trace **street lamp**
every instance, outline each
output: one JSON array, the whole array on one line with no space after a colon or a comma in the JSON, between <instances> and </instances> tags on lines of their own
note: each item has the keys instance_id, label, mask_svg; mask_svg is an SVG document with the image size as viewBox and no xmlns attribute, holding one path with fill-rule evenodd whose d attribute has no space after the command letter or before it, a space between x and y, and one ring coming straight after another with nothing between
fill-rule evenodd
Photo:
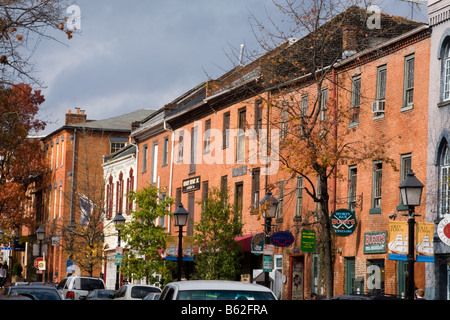
<instances>
[{"instance_id":1,"label":"street lamp","mask_svg":"<svg viewBox=\"0 0 450 320\"><path fill-rule=\"evenodd\" d=\"M180 203L178 207L174 213L175 225L179 227L179 235L178 252L178 256L177 260L178 266L178 273L177 275L178 281L181 281L181 276L182 254L182 236L183 228L187 223L188 215L189 215L188 211L184 208L181 202Z\"/></svg>"},{"instance_id":2,"label":"street lamp","mask_svg":"<svg viewBox=\"0 0 450 320\"><path fill-rule=\"evenodd\" d=\"M116 230L117 228L118 234L118 242L117 247L119 248L121 245L121 236L120 232L122 227L125 223L126 219L123 217L122 212L118 212L114 219L113 220ZM116 268L116 278L115 289L118 290L119 288L119 265L117 265Z\"/></svg>"},{"instance_id":3,"label":"street lamp","mask_svg":"<svg viewBox=\"0 0 450 320\"><path fill-rule=\"evenodd\" d=\"M41 257L42 253L42 242L45 238L45 234L46 234L45 230L42 225L36 230L36 235L37 239L39 242L39 252L38 256ZM45 273L43 273L42 282L44 282L45 278Z\"/></svg>"},{"instance_id":4,"label":"street lamp","mask_svg":"<svg viewBox=\"0 0 450 320\"><path fill-rule=\"evenodd\" d=\"M4 236L4 232L1 228L0 230L0 240L2 240Z\"/></svg>"},{"instance_id":5,"label":"street lamp","mask_svg":"<svg viewBox=\"0 0 450 320\"><path fill-rule=\"evenodd\" d=\"M262 213L264 213L265 221L264 225L265 229L265 243L270 245L270 239L271 227L272 219L275 218L278 204L278 200L273 197L271 191L267 191L265 197L260 201ZM270 288L269 277L269 273L265 271L265 286Z\"/></svg>"},{"instance_id":6,"label":"street lamp","mask_svg":"<svg viewBox=\"0 0 450 320\"><path fill-rule=\"evenodd\" d=\"M41 225L36 231L37 240L40 241L39 251L39 255L40 257L42 253L41 252L42 241L45 239L45 230Z\"/></svg>"},{"instance_id":7,"label":"street lamp","mask_svg":"<svg viewBox=\"0 0 450 320\"><path fill-rule=\"evenodd\" d=\"M415 175L411 169L407 174L406 179L399 185L402 201L404 205L408 206L408 253L407 257L408 263L408 272L407 295L408 300L414 300L414 243L415 242L414 237L415 215L414 210L415 206L420 206L422 191L424 186L415 176Z\"/></svg>"}]
</instances>

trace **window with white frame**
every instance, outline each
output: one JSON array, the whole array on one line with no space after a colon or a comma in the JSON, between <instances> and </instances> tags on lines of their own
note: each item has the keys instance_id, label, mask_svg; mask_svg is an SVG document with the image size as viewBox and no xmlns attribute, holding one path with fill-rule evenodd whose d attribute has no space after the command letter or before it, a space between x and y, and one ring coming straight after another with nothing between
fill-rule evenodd
<instances>
[{"instance_id":1,"label":"window with white frame","mask_svg":"<svg viewBox=\"0 0 450 320\"><path fill-rule=\"evenodd\" d=\"M319 103L320 111L320 120L323 121L327 119L326 113L327 113L328 94L328 88L325 88L321 90L321 95Z\"/></svg>"},{"instance_id":2,"label":"window with white frame","mask_svg":"<svg viewBox=\"0 0 450 320\"><path fill-rule=\"evenodd\" d=\"M377 68L377 77L376 98L376 103L378 104L378 108L376 109L380 112L375 112L375 116L379 117L384 115L385 106L386 92L387 73L387 69L386 65L384 65Z\"/></svg>"},{"instance_id":3,"label":"window with white frame","mask_svg":"<svg viewBox=\"0 0 450 320\"><path fill-rule=\"evenodd\" d=\"M413 106L414 83L415 58L414 54L406 57L405 56L404 73L404 98L403 107L404 107L408 108Z\"/></svg>"},{"instance_id":4,"label":"window with white frame","mask_svg":"<svg viewBox=\"0 0 450 320\"><path fill-rule=\"evenodd\" d=\"M373 165L373 181L372 202L372 208L381 208L381 202L382 180L382 162L380 161L375 161Z\"/></svg>"},{"instance_id":5,"label":"window with white frame","mask_svg":"<svg viewBox=\"0 0 450 320\"><path fill-rule=\"evenodd\" d=\"M296 196L295 211L294 220L301 220L302 216L303 194L303 177L299 176L297 176L296 187Z\"/></svg>"},{"instance_id":6,"label":"window with white frame","mask_svg":"<svg viewBox=\"0 0 450 320\"><path fill-rule=\"evenodd\" d=\"M352 95L351 99L350 122L354 124L359 122L360 105L361 99L361 76L357 76L352 78Z\"/></svg>"},{"instance_id":7,"label":"window with white frame","mask_svg":"<svg viewBox=\"0 0 450 320\"><path fill-rule=\"evenodd\" d=\"M349 210L355 211L356 209L356 202L357 172L357 167L355 166L350 166L349 169L348 191L348 198Z\"/></svg>"},{"instance_id":8,"label":"window with white frame","mask_svg":"<svg viewBox=\"0 0 450 320\"><path fill-rule=\"evenodd\" d=\"M442 78L441 85L441 101L450 101L450 37L447 37L443 43L441 50L440 58L441 60L441 74Z\"/></svg>"},{"instance_id":9,"label":"window with white frame","mask_svg":"<svg viewBox=\"0 0 450 320\"><path fill-rule=\"evenodd\" d=\"M301 116L307 116L308 114L308 94L303 94L301 97Z\"/></svg>"},{"instance_id":10,"label":"window with white frame","mask_svg":"<svg viewBox=\"0 0 450 320\"><path fill-rule=\"evenodd\" d=\"M440 165L439 188L439 212L441 216L450 215L450 156L447 142L441 150Z\"/></svg>"},{"instance_id":11,"label":"window with white frame","mask_svg":"<svg viewBox=\"0 0 450 320\"><path fill-rule=\"evenodd\" d=\"M407 174L412 167L411 166L412 158L410 153L406 154L401 155L400 172L400 184L407 176ZM400 192L399 193L399 202L401 206L403 206L402 197L401 199Z\"/></svg>"},{"instance_id":12,"label":"window with white frame","mask_svg":"<svg viewBox=\"0 0 450 320\"><path fill-rule=\"evenodd\" d=\"M151 183L155 185L156 185L157 179L157 168L158 150L158 143L159 142L155 141L152 146L152 152L151 171Z\"/></svg>"}]
</instances>

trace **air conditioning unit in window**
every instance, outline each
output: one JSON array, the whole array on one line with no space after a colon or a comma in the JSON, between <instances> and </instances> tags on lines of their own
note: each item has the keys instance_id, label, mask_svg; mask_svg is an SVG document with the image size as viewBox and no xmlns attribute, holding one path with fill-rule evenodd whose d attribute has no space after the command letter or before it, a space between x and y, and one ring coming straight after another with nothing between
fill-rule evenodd
<instances>
[{"instance_id":1,"label":"air conditioning unit in window","mask_svg":"<svg viewBox=\"0 0 450 320\"><path fill-rule=\"evenodd\" d=\"M372 112L375 113L384 113L385 111L385 101L383 100L377 100L372 102Z\"/></svg>"}]
</instances>

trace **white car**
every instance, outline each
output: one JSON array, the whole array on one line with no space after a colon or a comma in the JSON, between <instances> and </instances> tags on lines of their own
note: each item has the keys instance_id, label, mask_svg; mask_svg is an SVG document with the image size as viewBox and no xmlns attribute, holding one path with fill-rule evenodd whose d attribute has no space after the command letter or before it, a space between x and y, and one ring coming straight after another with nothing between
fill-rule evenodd
<instances>
[{"instance_id":1,"label":"white car","mask_svg":"<svg viewBox=\"0 0 450 320\"><path fill-rule=\"evenodd\" d=\"M268 288L260 285L235 281L207 280L193 280L189 281L171 282L165 286L160 297L160 300L276 300L276 297L272 291Z\"/></svg>"},{"instance_id":2,"label":"white car","mask_svg":"<svg viewBox=\"0 0 450 320\"><path fill-rule=\"evenodd\" d=\"M89 292L95 289L105 289L105 286L103 280L99 278L92 277L78 276L75 275L65 278L58 284L57 289L66 300L79 300L83 297L87 296Z\"/></svg>"},{"instance_id":3,"label":"white car","mask_svg":"<svg viewBox=\"0 0 450 320\"><path fill-rule=\"evenodd\" d=\"M161 293L161 289L157 287L149 285L135 284L128 284L124 285L118 289L115 295L114 300L141 300L148 294L153 292L160 293Z\"/></svg>"}]
</instances>

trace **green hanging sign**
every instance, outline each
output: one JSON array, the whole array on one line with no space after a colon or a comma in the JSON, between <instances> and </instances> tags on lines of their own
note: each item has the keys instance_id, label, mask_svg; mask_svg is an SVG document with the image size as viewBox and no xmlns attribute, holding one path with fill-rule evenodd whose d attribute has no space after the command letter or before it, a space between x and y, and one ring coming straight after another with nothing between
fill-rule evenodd
<instances>
[{"instance_id":1,"label":"green hanging sign","mask_svg":"<svg viewBox=\"0 0 450 320\"><path fill-rule=\"evenodd\" d=\"M301 235L301 251L306 252L314 252L315 250L315 231L313 230L302 230Z\"/></svg>"}]
</instances>

